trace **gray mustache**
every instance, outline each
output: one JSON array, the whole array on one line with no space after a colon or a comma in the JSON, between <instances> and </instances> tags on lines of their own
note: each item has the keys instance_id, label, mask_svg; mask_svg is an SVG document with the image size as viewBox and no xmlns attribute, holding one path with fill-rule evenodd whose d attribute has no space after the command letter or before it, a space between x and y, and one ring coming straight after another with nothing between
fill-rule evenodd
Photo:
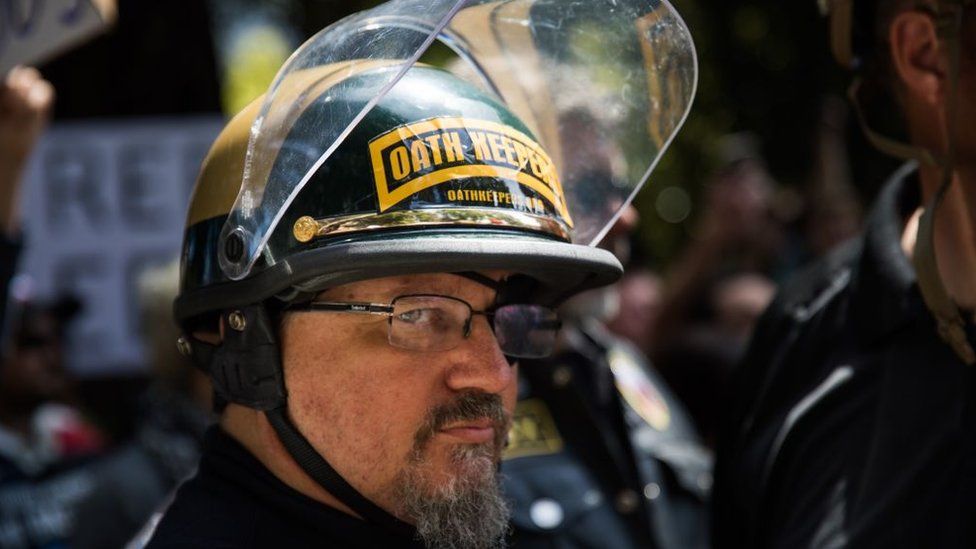
<instances>
[{"instance_id":1,"label":"gray mustache","mask_svg":"<svg viewBox=\"0 0 976 549\"><path fill-rule=\"evenodd\" d=\"M491 421L496 433L496 445L500 445L507 433L509 418L503 406L500 395L481 392L469 392L461 395L451 403L444 404L433 407L428 413L425 423L417 433L415 437L415 448L422 448L431 437L439 430L452 423L469 420L474 421L486 418Z\"/></svg>"}]
</instances>

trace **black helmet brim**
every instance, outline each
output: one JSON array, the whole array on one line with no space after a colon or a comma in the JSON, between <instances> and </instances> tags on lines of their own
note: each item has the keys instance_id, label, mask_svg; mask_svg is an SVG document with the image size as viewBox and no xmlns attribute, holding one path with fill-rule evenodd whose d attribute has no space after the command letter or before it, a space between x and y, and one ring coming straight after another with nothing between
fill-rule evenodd
<instances>
[{"instance_id":1,"label":"black helmet brim","mask_svg":"<svg viewBox=\"0 0 976 549\"><path fill-rule=\"evenodd\" d=\"M353 239L303 251L280 261L252 278L231 283L219 284L182 294L175 304L176 319L181 323L200 315L262 301L278 296L312 295L328 288L359 281L408 274L471 271L502 270L529 276L539 283L531 301L555 306L574 294L616 282L623 273L622 265L613 254L603 249L518 234L441 232L428 231ZM247 296L246 304L241 296Z\"/></svg>"}]
</instances>

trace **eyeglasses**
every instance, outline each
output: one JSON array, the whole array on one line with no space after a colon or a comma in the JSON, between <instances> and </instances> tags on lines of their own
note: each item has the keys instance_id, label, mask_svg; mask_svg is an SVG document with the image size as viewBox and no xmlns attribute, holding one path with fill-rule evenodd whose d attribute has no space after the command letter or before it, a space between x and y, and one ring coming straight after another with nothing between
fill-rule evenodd
<instances>
[{"instance_id":1,"label":"eyeglasses","mask_svg":"<svg viewBox=\"0 0 976 549\"><path fill-rule=\"evenodd\" d=\"M555 311L544 306L525 304L510 304L483 311L474 310L470 304L461 299L449 296L420 294L398 296L388 304L357 302L331 302L313 301L298 307L298 310L310 311L356 313L387 316L389 320L388 340L392 346L415 351L445 351L455 348L470 335L472 319L476 314L485 316L503 353L508 356L518 358L543 358L551 353L560 324Z\"/></svg>"}]
</instances>

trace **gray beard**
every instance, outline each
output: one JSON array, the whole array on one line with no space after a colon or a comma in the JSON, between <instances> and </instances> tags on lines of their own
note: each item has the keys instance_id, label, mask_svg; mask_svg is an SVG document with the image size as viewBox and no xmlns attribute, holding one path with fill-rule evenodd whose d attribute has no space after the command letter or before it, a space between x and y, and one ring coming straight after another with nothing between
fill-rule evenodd
<instances>
[{"instance_id":1,"label":"gray beard","mask_svg":"<svg viewBox=\"0 0 976 549\"><path fill-rule=\"evenodd\" d=\"M432 492L423 473L425 464L420 452L415 452L409 464L397 477L394 488L400 503L400 514L414 523L419 538L429 549L495 549L504 547L510 514L510 509L502 494L496 471L495 453L489 445L459 446L451 457L459 472L449 484Z\"/></svg>"},{"instance_id":2,"label":"gray beard","mask_svg":"<svg viewBox=\"0 0 976 549\"><path fill-rule=\"evenodd\" d=\"M407 457L406 464L394 480L391 487L398 503L397 515L414 524L419 538L429 549L491 549L504 547L510 513L509 507L502 495L497 470L510 420L498 395L479 392L467 392L457 397L453 402L435 407L429 411L425 422L416 433L413 448ZM454 446L451 454L452 478L446 485L432 488L430 479L435 474L429 470L430 462L425 454L428 444L439 428L455 420L490 418L495 430L495 439L491 442L476 445L466 444Z\"/></svg>"}]
</instances>

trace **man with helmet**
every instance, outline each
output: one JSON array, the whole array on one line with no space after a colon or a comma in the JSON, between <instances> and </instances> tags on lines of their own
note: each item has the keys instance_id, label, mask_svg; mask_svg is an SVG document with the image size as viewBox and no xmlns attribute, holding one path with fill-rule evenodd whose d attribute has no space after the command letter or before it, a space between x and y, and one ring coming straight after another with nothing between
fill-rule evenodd
<instances>
[{"instance_id":1,"label":"man with helmet","mask_svg":"<svg viewBox=\"0 0 976 549\"><path fill-rule=\"evenodd\" d=\"M850 91L868 138L883 151L913 160L897 171L878 196L861 238L840 248L784 288L759 324L737 385L738 399L720 447L716 472L714 534L719 547L971 547L976 541L976 438L974 347L976 340L976 131L976 11L971 0L928 0L920 2L893 0L825 1L830 15L833 52L841 63L861 73ZM889 127L899 113L907 138L898 140ZM878 112L882 96L890 96L895 107Z\"/></svg>"},{"instance_id":2,"label":"man with helmet","mask_svg":"<svg viewBox=\"0 0 976 549\"><path fill-rule=\"evenodd\" d=\"M184 332L179 345L213 379L221 422L208 433L198 474L180 488L149 543L150 547L205 546L490 547L502 544L509 514L496 474L516 399L519 360L546 356L560 324L552 308L575 293L612 282L620 273L619 261L593 245L638 188L688 112L695 79L694 52L686 28L667 3L631 0L625 2L396 0L340 21L315 36L292 56L266 94L233 119L218 138L205 161L190 206L184 243L182 282L174 310ZM633 140L632 176L618 197L571 184L564 158L585 158L596 143L579 143L571 150L547 95L556 91L547 70L575 71L574 86L620 87L618 108L647 120L647 127L619 128L598 137L609 142ZM435 38L444 42L475 69L475 83L416 61ZM571 43L584 32L616 44L619 67L597 67ZM646 46L655 46L654 55L670 55L670 63L649 63ZM652 95L661 83L671 85L666 101Z\"/></svg>"}]
</instances>

